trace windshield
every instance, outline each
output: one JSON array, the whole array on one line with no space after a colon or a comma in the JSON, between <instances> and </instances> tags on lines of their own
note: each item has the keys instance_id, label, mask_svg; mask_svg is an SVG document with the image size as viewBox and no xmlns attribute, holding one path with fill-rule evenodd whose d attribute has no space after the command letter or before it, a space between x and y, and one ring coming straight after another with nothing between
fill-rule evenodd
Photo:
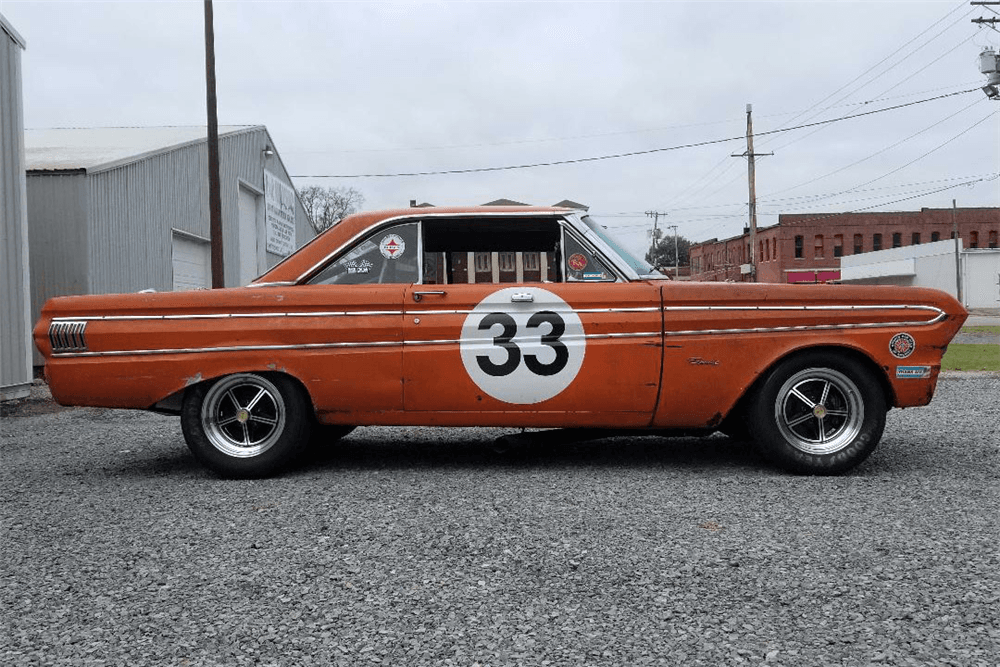
<instances>
[{"instance_id":1,"label":"windshield","mask_svg":"<svg viewBox=\"0 0 1000 667\"><path fill-rule=\"evenodd\" d=\"M582 216L583 222L597 235L606 243L628 264L640 275L660 275L658 271L647 262L634 256L633 254L622 246L619 241L609 234L609 230L600 224L590 216Z\"/></svg>"}]
</instances>

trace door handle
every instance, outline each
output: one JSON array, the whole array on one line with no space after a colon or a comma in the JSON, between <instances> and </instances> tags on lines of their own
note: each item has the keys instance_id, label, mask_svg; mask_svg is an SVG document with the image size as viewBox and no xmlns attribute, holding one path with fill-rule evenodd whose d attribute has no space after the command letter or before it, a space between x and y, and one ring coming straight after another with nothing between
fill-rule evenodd
<instances>
[{"instance_id":1,"label":"door handle","mask_svg":"<svg viewBox=\"0 0 1000 667\"><path fill-rule=\"evenodd\" d=\"M412 293L414 302L420 302L424 296L442 296L446 295L446 291L415 291Z\"/></svg>"},{"instance_id":2,"label":"door handle","mask_svg":"<svg viewBox=\"0 0 1000 667\"><path fill-rule=\"evenodd\" d=\"M534 298L533 293L513 293L510 298L511 302L533 302Z\"/></svg>"}]
</instances>

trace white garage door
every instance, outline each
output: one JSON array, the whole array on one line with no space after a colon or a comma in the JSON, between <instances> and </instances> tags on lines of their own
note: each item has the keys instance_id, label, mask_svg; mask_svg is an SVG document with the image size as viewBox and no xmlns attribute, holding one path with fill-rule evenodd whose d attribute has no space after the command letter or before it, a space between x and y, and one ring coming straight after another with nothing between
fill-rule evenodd
<instances>
[{"instance_id":1,"label":"white garage door","mask_svg":"<svg viewBox=\"0 0 1000 667\"><path fill-rule=\"evenodd\" d=\"M177 291L211 287L211 255L209 243L174 233L172 245L173 290Z\"/></svg>"},{"instance_id":2,"label":"white garage door","mask_svg":"<svg viewBox=\"0 0 1000 667\"><path fill-rule=\"evenodd\" d=\"M238 202L240 233L239 241L240 249L240 285L246 285L253 281L261 272L258 265L258 249L257 196L252 192L241 186L239 190Z\"/></svg>"}]
</instances>

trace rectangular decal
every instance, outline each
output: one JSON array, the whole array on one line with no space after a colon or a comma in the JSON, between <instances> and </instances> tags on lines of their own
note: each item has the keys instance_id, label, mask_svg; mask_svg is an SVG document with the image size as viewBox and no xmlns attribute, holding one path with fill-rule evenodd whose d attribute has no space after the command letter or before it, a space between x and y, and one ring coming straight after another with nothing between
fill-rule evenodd
<instances>
[{"instance_id":1,"label":"rectangular decal","mask_svg":"<svg viewBox=\"0 0 1000 667\"><path fill-rule=\"evenodd\" d=\"M922 379L929 378L931 374L931 366L896 366L896 379Z\"/></svg>"}]
</instances>

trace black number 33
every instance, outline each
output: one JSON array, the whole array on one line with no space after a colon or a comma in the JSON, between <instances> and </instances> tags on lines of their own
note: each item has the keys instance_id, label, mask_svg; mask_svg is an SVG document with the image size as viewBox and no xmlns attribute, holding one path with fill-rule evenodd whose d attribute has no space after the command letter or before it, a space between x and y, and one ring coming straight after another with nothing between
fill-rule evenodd
<instances>
[{"instance_id":1,"label":"black number 33","mask_svg":"<svg viewBox=\"0 0 1000 667\"><path fill-rule=\"evenodd\" d=\"M550 332L541 334L541 343L552 348L555 353L555 359L549 363L541 363L536 355L530 354L523 355L525 365L532 373L542 376L556 375L566 367L569 356L568 348L560 339L565 332L565 323L560 315L552 311L540 311L531 316L526 325L526 329L536 329L546 322L550 327ZM513 340L517 333L517 322L507 313L495 312L485 316L477 328L482 331L488 331L498 324L503 327L502 332L493 338L493 344L507 351L507 358L503 363L497 364L491 361L488 355L477 355L476 359L481 370L490 376L499 377L513 373L521 363L523 353Z\"/></svg>"}]
</instances>

